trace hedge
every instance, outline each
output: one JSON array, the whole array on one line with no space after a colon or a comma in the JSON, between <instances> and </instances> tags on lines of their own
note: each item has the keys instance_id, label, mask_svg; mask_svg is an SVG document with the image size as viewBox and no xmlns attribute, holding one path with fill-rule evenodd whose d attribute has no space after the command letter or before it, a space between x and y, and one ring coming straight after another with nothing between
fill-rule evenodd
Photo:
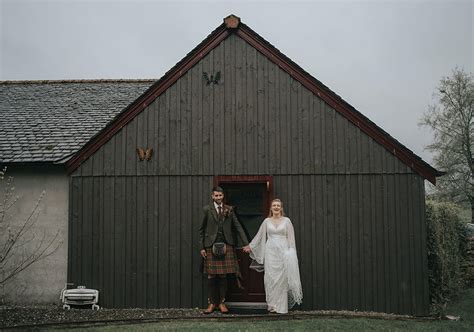
<instances>
[{"instance_id":1,"label":"hedge","mask_svg":"<svg viewBox=\"0 0 474 332\"><path fill-rule=\"evenodd\" d=\"M457 296L464 286L462 267L463 262L466 251L467 239L466 229L459 217L459 210L455 204L447 202L440 202L428 200L426 205L427 238L429 281L430 299L433 311L438 311L445 307L446 304Z\"/></svg>"}]
</instances>

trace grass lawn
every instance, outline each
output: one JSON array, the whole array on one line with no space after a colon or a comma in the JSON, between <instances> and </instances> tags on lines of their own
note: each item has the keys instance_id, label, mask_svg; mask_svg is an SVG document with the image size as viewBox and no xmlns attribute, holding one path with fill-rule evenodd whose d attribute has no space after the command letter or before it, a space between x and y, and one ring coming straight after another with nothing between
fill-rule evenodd
<instances>
[{"instance_id":1,"label":"grass lawn","mask_svg":"<svg viewBox=\"0 0 474 332\"><path fill-rule=\"evenodd\" d=\"M265 330L270 331L281 330L279 331L292 330L310 330L365 331L369 330L384 331L404 331L408 330L419 331L474 331L474 289L468 289L463 293L458 302L450 304L445 314L461 316L459 321L438 320L432 321L400 320L392 320L360 318L334 318L320 317L322 318L280 320L264 321L246 321L244 317L239 321L228 321L228 322L196 320L190 321L170 321L157 323L124 325L112 325L83 329L73 329L77 331L150 331L173 330L184 330L193 331L197 330L220 331L260 331Z\"/></svg>"}]
</instances>

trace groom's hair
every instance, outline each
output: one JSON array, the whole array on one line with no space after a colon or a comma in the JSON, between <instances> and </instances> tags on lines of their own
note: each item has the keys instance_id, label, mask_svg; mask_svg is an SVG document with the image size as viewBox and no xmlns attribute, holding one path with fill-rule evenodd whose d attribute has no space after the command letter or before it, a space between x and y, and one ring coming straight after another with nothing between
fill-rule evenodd
<instances>
[{"instance_id":1,"label":"groom's hair","mask_svg":"<svg viewBox=\"0 0 474 332\"><path fill-rule=\"evenodd\" d=\"M212 192L219 192L224 193L224 192L223 188L219 186L216 186L212 188Z\"/></svg>"}]
</instances>

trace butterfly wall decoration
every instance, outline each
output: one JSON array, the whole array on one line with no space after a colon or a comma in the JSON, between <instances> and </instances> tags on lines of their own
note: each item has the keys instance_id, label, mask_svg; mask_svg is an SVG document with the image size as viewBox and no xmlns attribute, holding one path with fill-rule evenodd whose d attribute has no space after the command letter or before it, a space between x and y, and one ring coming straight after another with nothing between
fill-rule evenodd
<instances>
[{"instance_id":1,"label":"butterfly wall decoration","mask_svg":"<svg viewBox=\"0 0 474 332\"><path fill-rule=\"evenodd\" d=\"M214 84L218 84L221 77L221 74L219 70L215 75L211 75L210 78L207 72L203 72L203 77L206 82L206 85Z\"/></svg>"},{"instance_id":2,"label":"butterfly wall decoration","mask_svg":"<svg viewBox=\"0 0 474 332\"><path fill-rule=\"evenodd\" d=\"M145 149L141 148L137 148L136 150L140 161L145 161L143 160L149 161L151 158L153 154L153 149L151 148L147 148Z\"/></svg>"}]
</instances>

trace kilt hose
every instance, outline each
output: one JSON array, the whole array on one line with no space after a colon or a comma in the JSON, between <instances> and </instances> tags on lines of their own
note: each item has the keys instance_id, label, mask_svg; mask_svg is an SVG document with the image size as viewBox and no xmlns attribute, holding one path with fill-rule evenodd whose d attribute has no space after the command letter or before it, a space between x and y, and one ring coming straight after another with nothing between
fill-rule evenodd
<instances>
[{"instance_id":1,"label":"kilt hose","mask_svg":"<svg viewBox=\"0 0 474 332\"><path fill-rule=\"evenodd\" d=\"M240 275L240 271L238 262L236 252L234 247L226 244L226 253L224 257L215 257L212 253L212 248L206 248L206 252L207 256L204 260L204 266L203 273L212 275L221 274L234 274Z\"/></svg>"}]
</instances>

